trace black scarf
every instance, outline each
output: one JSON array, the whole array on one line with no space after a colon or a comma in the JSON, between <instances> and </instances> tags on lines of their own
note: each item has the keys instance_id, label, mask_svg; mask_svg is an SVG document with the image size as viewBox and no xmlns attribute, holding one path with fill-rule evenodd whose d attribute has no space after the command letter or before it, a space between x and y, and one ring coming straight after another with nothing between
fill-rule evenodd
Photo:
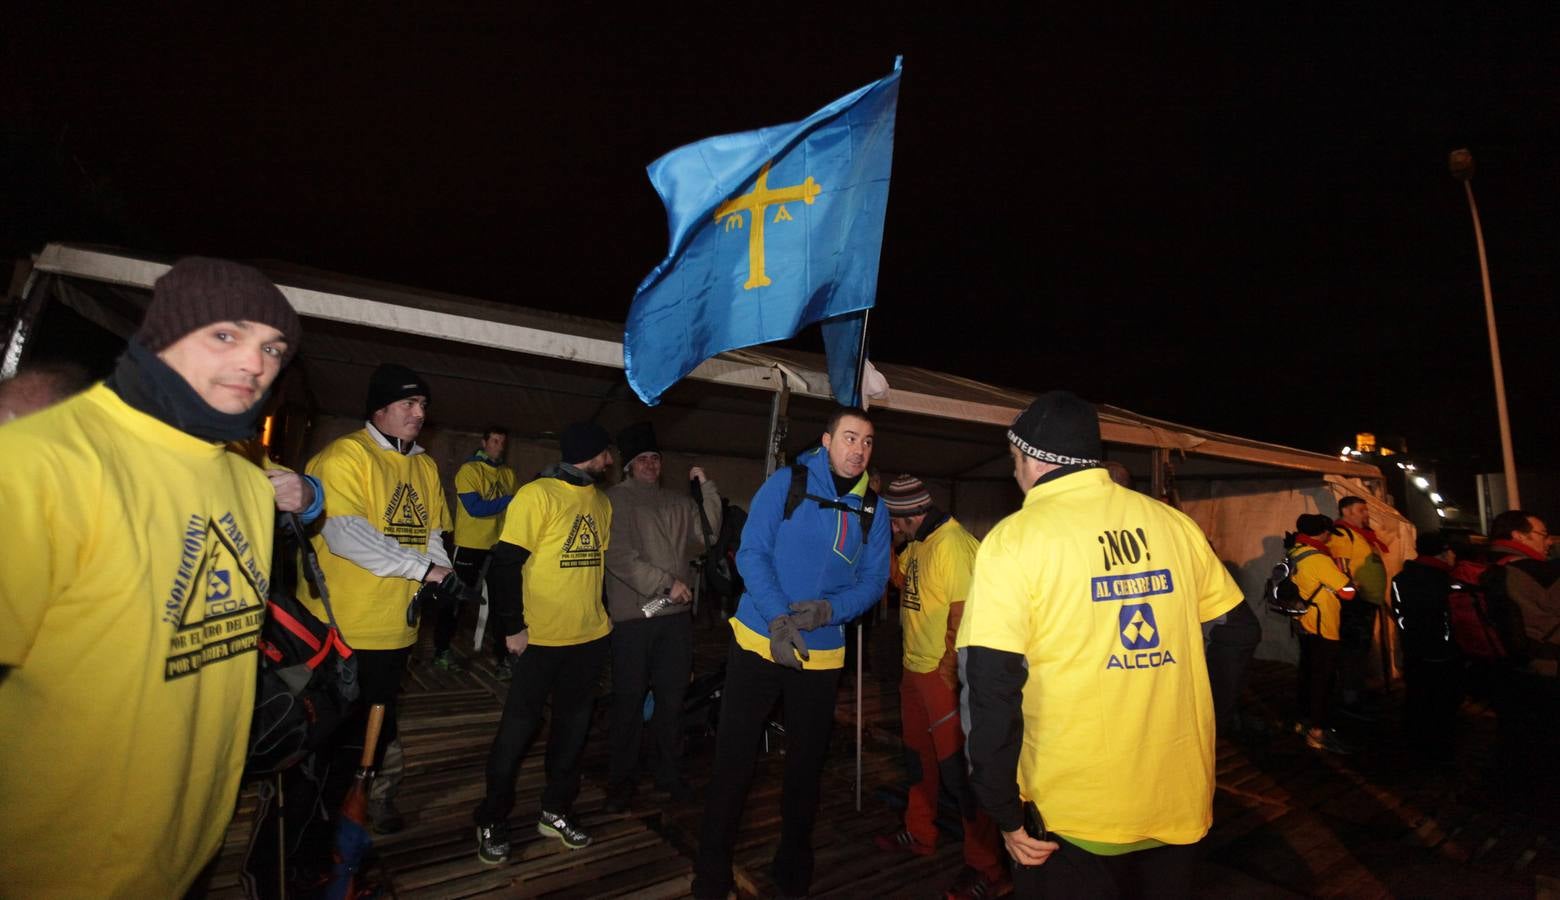
<instances>
[{"instance_id":1,"label":"black scarf","mask_svg":"<svg viewBox=\"0 0 1560 900\"><path fill-rule=\"evenodd\" d=\"M923 541L929 538L934 531L949 519L951 515L933 506L926 514L921 526L912 540Z\"/></svg>"},{"instance_id":2,"label":"black scarf","mask_svg":"<svg viewBox=\"0 0 1560 900\"><path fill-rule=\"evenodd\" d=\"M578 486L589 486L598 484L602 474L594 474L581 469L571 464L559 462L548 466L539 473L538 477L545 478L554 478Z\"/></svg>"},{"instance_id":3,"label":"black scarf","mask_svg":"<svg viewBox=\"0 0 1560 900\"><path fill-rule=\"evenodd\" d=\"M264 397L249 410L238 414L224 414L207 404L182 376L154 354L132 339L127 344L125 353L119 358L115 371L105 382L126 404L174 428L205 441L222 442L245 440L254 436L259 415L264 405Z\"/></svg>"}]
</instances>

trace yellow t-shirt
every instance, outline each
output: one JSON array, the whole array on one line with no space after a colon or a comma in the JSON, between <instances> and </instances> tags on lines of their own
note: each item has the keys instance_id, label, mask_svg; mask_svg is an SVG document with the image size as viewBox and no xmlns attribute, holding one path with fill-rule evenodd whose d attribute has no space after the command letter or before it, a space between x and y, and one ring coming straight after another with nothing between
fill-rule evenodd
<instances>
[{"instance_id":1,"label":"yellow t-shirt","mask_svg":"<svg viewBox=\"0 0 1560 900\"><path fill-rule=\"evenodd\" d=\"M1331 640L1338 640L1341 611L1340 600L1336 593L1348 585L1350 580L1327 553L1302 544L1298 544L1288 552L1291 559L1299 558L1292 579L1301 598L1310 598L1313 607L1297 619L1302 630ZM1307 551L1313 552L1299 559Z\"/></svg>"},{"instance_id":2,"label":"yellow t-shirt","mask_svg":"<svg viewBox=\"0 0 1560 900\"><path fill-rule=\"evenodd\" d=\"M952 647L948 627L949 612L952 604L964 602L967 598L979 543L960 523L950 517L940 525L923 541L911 541L899 556L899 570L905 576L900 601L904 668L909 672L926 673L936 670Z\"/></svg>"},{"instance_id":3,"label":"yellow t-shirt","mask_svg":"<svg viewBox=\"0 0 1560 900\"><path fill-rule=\"evenodd\" d=\"M320 479L325 493L325 506L320 525L337 516L354 516L367 520L374 529L404 546L425 553L432 529L449 530L449 516L434 460L425 453L407 455L380 447L364 428L335 440L308 462L306 473ZM406 610L420 583L407 577L377 575L347 558L333 554L323 535L317 533L312 540L329 590L336 619L346 643L355 649L386 650L410 646L416 641L417 628L406 624ZM302 600L323 621L327 616L311 585Z\"/></svg>"},{"instance_id":4,"label":"yellow t-shirt","mask_svg":"<svg viewBox=\"0 0 1560 900\"><path fill-rule=\"evenodd\" d=\"M1375 605L1381 605L1386 601L1387 579L1385 565L1381 556L1363 534L1356 533L1340 522L1337 530L1343 533L1329 536L1327 546L1338 568L1355 583L1359 595L1357 599Z\"/></svg>"},{"instance_id":5,"label":"yellow t-shirt","mask_svg":"<svg viewBox=\"0 0 1560 900\"><path fill-rule=\"evenodd\" d=\"M563 646L580 644L606 636L612 628L603 600L603 562L611 531L612 506L605 492L592 485L574 485L554 477L542 477L522 487L508 508L500 540L531 551L522 569L524 608L530 643L542 646Z\"/></svg>"},{"instance_id":6,"label":"yellow t-shirt","mask_svg":"<svg viewBox=\"0 0 1560 900\"><path fill-rule=\"evenodd\" d=\"M454 483L456 492L454 537L456 546L480 550L490 549L502 533L505 514L501 512L493 516L477 517L468 514L458 495L475 492L485 500L493 500L516 493L516 474L508 466L494 466L483 460L474 460L464 464L457 472Z\"/></svg>"},{"instance_id":7,"label":"yellow t-shirt","mask_svg":"<svg viewBox=\"0 0 1560 900\"><path fill-rule=\"evenodd\" d=\"M274 490L259 469L216 444L196 439L130 407L102 384L46 410L0 427L0 548L0 664L12 668L0 685L0 894L10 897L179 897L217 850L233 813L247 746L256 674L256 647L269 579L274 517Z\"/></svg>"},{"instance_id":8,"label":"yellow t-shirt","mask_svg":"<svg viewBox=\"0 0 1560 900\"><path fill-rule=\"evenodd\" d=\"M1024 655L1029 673L1022 700L1024 728L1017 778L1020 796L1035 802L1051 830L1082 841L1128 844L1150 838L1174 844L1194 843L1207 832L1212 818L1214 723L1201 626L1242 602L1242 595L1193 520L1170 507L1112 483L1106 471L1095 468L1031 488L1020 511L1001 521L981 543L957 643Z\"/></svg>"}]
</instances>

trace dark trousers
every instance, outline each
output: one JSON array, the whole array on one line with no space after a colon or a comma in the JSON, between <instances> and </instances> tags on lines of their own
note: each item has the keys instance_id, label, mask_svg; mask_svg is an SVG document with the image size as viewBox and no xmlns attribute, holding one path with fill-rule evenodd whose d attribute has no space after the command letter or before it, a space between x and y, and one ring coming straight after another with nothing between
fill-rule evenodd
<instances>
[{"instance_id":1,"label":"dark trousers","mask_svg":"<svg viewBox=\"0 0 1560 900\"><path fill-rule=\"evenodd\" d=\"M1170 845L1113 856L1098 856L1064 841L1057 839L1061 846L1040 866L1013 865L1014 898L1138 898L1185 898L1191 895L1193 873L1199 856L1199 845Z\"/></svg>"},{"instance_id":2,"label":"dark trousers","mask_svg":"<svg viewBox=\"0 0 1560 900\"><path fill-rule=\"evenodd\" d=\"M1300 637L1300 660L1297 690L1297 704L1298 718L1313 727L1326 728L1329 724L1333 682L1338 666L1340 642L1303 632Z\"/></svg>"},{"instance_id":3,"label":"dark trousers","mask_svg":"<svg viewBox=\"0 0 1560 900\"><path fill-rule=\"evenodd\" d=\"M385 703L385 713L375 756L375 767L383 767L385 749L398 737L397 718L397 701L412 647L390 650L355 650L352 657L357 660L360 691L359 704L365 712L344 725L340 735L347 741L360 740L365 732L367 708L376 703Z\"/></svg>"},{"instance_id":4,"label":"dark trousers","mask_svg":"<svg viewBox=\"0 0 1560 900\"><path fill-rule=\"evenodd\" d=\"M692 668L693 651L692 618L686 613L629 621L616 621L611 636L612 680L613 688L609 736L610 749L609 790L630 788L637 770L643 723L643 708L647 690L654 691L654 712L650 727L656 751L656 783L667 787L679 779L678 763L683 702Z\"/></svg>"},{"instance_id":5,"label":"dark trousers","mask_svg":"<svg viewBox=\"0 0 1560 900\"><path fill-rule=\"evenodd\" d=\"M491 551L457 546L452 557L452 567L465 585L473 592L479 591L479 581L483 578L482 569ZM447 606L447 620L445 616L445 609L441 608L434 635L436 651L447 650L453 640L459 614L459 604L452 603ZM508 654L501 628L496 619L490 616L487 624L496 660L501 662L507 658ZM491 584L488 589L488 596L493 596Z\"/></svg>"},{"instance_id":6,"label":"dark trousers","mask_svg":"<svg viewBox=\"0 0 1560 900\"><path fill-rule=\"evenodd\" d=\"M1380 608L1362 599L1341 602L1339 630L1339 654L1337 662L1338 684L1343 691L1357 693L1365 689L1370 659Z\"/></svg>"},{"instance_id":7,"label":"dark trousers","mask_svg":"<svg viewBox=\"0 0 1560 900\"><path fill-rule=\"evenodd\" d=\"M1236 724L1236 712L1239 698L1244 686L1247 669L1261 638L1260 622L1247 603L1243 602L1228 612L1224 623L1214 626L1210 632L1206 649L1207 664L1218 732L1225 733L1232 731Z\"/></svg>"},{"instance_id":8,"label":"dark trousers","mask_svg":"<svg viewBox=\"0 0 1560 900\"><path fill-rule=\"evenodd\" d=\"M569 813L580 788L580 759L588 736L596 684L608 654L609 638L604 637L583 644L553 647L530 645L516 660L505 705L486 766L486 794L473 815L480 826L505 822L514 806L516 777L522 760L542 724L544 704L551 698L552 720L546 751L546 782L541 798L542 810L560 814Z\"/></svg>"},{"instance_id":9,"label":"dark trousers","mask_svg":"<svg viewBox=\"0 0 1560 900\"><path fill-rule=\"evenodd\" d=\"M782 894L805 895L811 882L814 860L811 838L819 801L819 784L831 729L840 673L839 669L798 671L764 659L731 641L717 737L715 768L708 790L694 870L693 894L697 897L725 897L732 887L733 849L753 775L760 742L774 702L781 701L784 711L785 747L781 837L770 872Z\"/></svg>"},{"instance_id":10,"label":"dark trousers","mask_svg":"<svg viewBox=\"0 0 1560 900\"><path fill-rule=\"evenodd\" d=\"M1462 699L1461 664L1460 659L1430 660L1407 657L1404 664L1405 698L1404 734L1426 757L1442 760L1449 758L1454 750L1456 713Z\"/></svg>"}]
</instances>

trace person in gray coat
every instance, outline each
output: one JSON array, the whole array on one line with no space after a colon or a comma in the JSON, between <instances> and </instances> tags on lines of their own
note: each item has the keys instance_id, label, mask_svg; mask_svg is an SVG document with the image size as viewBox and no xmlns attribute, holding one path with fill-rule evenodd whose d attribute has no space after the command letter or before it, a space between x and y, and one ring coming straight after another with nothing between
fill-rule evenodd
<instances>
[{"instance_id":1,"label":"person in gray coat","mask_svg":"<svg viewBox=\"0 0 1560 900\"><path fill-rule=\"evenodd\" d=\"M606 555L608 608L614 625L611 642L613 694L610 716L609 812L628 808L635 791L646 691L654 691L654 710L650 725L655 747L655 784L678 802L691 795L679 772L679 718L692 666L691 561L707 550L705 527L690 493L660 487L662 461L652 424L644 421L624 429L616 439L624 465L624 479L607 491L613 507L612 532ZM699 484L699 495L711 534L719 534L722 502L715 484L697 465L689 470L688 479Z\"/></svg>"}]
</instances>

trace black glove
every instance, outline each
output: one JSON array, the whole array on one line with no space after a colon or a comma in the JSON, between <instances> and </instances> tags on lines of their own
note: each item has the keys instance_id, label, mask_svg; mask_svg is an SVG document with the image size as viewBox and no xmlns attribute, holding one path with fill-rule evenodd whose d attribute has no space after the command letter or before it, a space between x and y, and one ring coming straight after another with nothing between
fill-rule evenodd
<instances>
[{"instance_id":1,"label":"black glove","mask_svg":"<svg viewBox=\"0 0 1560 900\"><path fill-rule=\"evenodd\" d=\"M802 661L810 658L806 645L792 617L788 616L780 616L770 622L769 629L771 648L771 656L776 663L798 670L803 670Z\"/></svg>"},{"instance_id":2,"label":"black glove","mask_svg":"<svg viewBox=\"0 0 1560 900\"><path fill-rule=\"evenodd\" d=\"M450 602L458 603L465 602L475 599L480 599L480 595L474 595L470 589L461 579L455 571L451 570L445 576L442 581L432 586L442 598Z\"/></svg>"},{"instance_id":3,"label":"black glove","mask_svg":"<svg viewBox=\"0 0 1560 900\"><path fill-rule=\"evenodd\" d=\"M832 608L830 603L825 599L799 601L790 605L791 618L799 629L805 631L821 627L829 623L832 617Z\"/></svg>"},{"instance_id":4,"label":"black glove","mask_svg":"<svg viewBox=\"0 0 1560 900\"><path fill-rule=\"evenodd\" d=\"M409 627L416 627L419 622L421 610L424 604L433 602L438 588L437 584L426 583L421 585L410 600L406 613L406 622Z\"/></svg>"}]
</instances>

